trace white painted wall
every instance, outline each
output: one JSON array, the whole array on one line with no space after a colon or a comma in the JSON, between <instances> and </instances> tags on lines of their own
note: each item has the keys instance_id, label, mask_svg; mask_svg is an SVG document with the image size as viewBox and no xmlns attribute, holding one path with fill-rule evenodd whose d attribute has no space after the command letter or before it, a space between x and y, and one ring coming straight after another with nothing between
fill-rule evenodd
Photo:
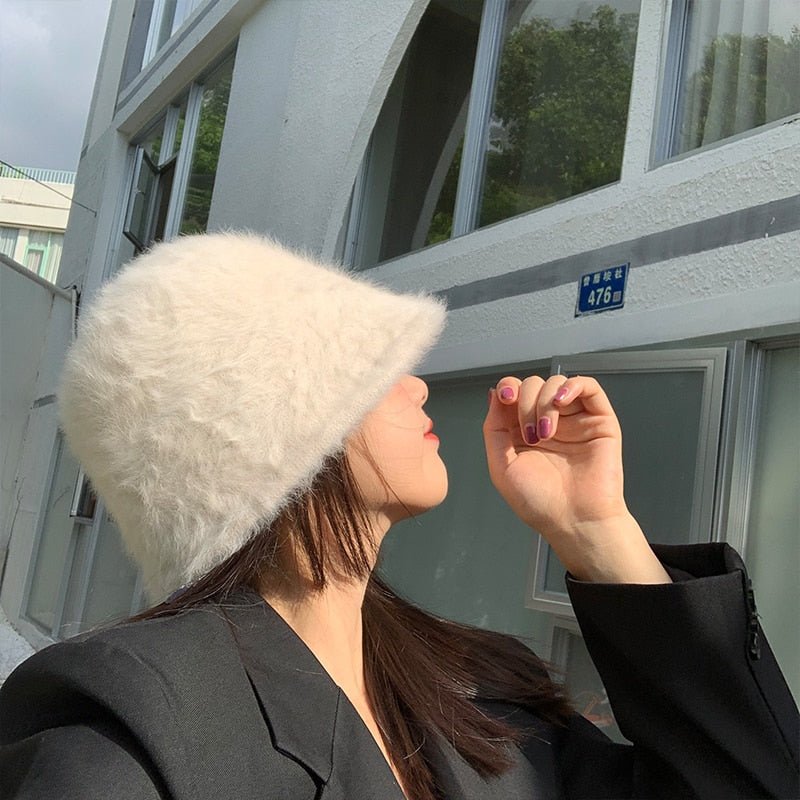
<instances>
[{"instance_id":1,"label":"white painted wall","mask_svg":"<svg viewBox=\"0 0 800 800\"><path fill-rule=\"evenodd\" d=\"M28 422L35 399L55 393L55 380L63 359L64 350L70 339L72 310L70 300L0 261L0 566L4 563L6 551L13 526L35 510L25 500L38 477L20 468L26 436L32 432Z\"/></svg>"},{"instance_id":2,"label":"white painted wall","mask_svg":"<svg viewBox=\"0 0 800 800\"><path fill-rule=\"evenodd\" d=\"M313 0L275 0L263 4L243 28L239 41L233 89L210 220L211 227L245 227L274 234L285 241L332 258L359 165L389 85L427 3L423 0L382 0L378 3L349 0L326 3Z\"/></svg>"}]
</instances>

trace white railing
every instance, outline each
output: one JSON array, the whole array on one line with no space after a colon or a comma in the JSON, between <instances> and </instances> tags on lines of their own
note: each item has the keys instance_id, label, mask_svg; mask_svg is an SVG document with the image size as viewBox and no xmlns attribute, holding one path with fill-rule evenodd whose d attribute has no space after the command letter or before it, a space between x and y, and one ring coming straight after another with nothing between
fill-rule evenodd
<instances>
[{"instance_id":1,"label":"white railing","mask_svg":"<svg viewBox=\"0 0 800 800\"><path fill-rule=\"evenodd\" d=\"M21 167L10 167L0 163L0 177L5 178L12 178L23 179L30 178L47 183L74 184L76 175L74 171Z\"/></svg>"}]
</instances>

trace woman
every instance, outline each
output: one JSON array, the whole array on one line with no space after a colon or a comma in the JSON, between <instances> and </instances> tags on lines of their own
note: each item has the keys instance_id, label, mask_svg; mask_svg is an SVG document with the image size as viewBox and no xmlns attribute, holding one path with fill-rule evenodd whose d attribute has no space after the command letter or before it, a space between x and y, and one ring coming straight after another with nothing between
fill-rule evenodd
<instances>
[{"instance_id":1,"label":"woman","mask_svg":"<svg viewBox=\"0 0 800 800\"><path fill-rule=\"evenodd\" d=\"M726 545L651 549L623 501L619 425L602 390L592 378L505 378L490 390L484 434L491 479L519 518L544 534L569 571L568 587L586 639L632 747L614 744L571 710L537 657L513 639L439 620L401 600L372 574L381 542L393 523L439 504L447 492L447 475L425 407L427 386L409 374L442 329L444 310L431 299L395 294L320 265L255 236L229 233L179 239L140 257L105 287L88 311L67 360L60 396L64 433L111 512L153 598L171 597L136 620L50 647L20 666L0 693L0 798L199 798L362 799L638 797L789 797L797 788L796 709L757 623L743 564Z\"/></svg>"}]
</instances>

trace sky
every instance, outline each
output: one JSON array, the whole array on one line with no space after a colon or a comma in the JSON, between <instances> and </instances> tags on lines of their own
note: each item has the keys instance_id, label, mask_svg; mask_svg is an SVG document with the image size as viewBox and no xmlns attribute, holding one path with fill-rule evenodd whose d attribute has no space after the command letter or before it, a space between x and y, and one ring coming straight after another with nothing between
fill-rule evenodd
<instances>
[{"instance_id":1,"label":"sky","mask_svg":"<svg viewBox=\"0 0 800 800\"><path fill-rule=\"evenodd\" d=\"M0 159L15 166L70 170L77 168L111 0L0 0Z\"/></svg>"}]
</instances>

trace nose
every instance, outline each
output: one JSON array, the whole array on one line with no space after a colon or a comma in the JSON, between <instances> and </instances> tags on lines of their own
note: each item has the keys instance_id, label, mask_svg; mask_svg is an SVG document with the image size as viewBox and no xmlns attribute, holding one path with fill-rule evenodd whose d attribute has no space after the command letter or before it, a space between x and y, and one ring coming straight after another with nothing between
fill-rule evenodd
<instances>
[{"instance_id":1,"label":"nose","mask_svg":"<svg viewBox=\"0 0 800 800\"><path fill-rule=\"evenodd\" d=\"M416 399L420 406L424 405L428 398L429 394L429 388L425 381L415 376L410 375L405 377L408 383L407 387L410 395Z\"/></svg>"}]
</instances>

